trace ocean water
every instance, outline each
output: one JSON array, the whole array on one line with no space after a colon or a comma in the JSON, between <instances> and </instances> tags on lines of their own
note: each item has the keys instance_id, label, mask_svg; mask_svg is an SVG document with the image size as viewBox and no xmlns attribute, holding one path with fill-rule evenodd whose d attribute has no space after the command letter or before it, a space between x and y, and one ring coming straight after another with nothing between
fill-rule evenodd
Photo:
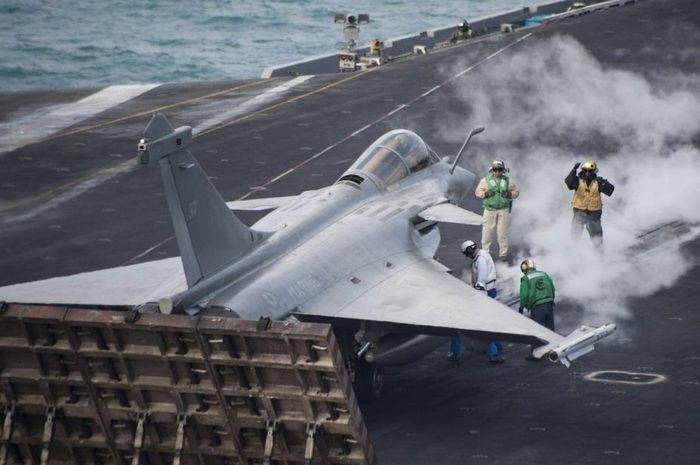
<instances>
[{"instance_id":1,"label":"ocean water","mask_svg":"<svg viewBox=\"0 0 700 465\"><path fill-rule=\"evenodd\" d=\"M12 91L100 86L114 84L244 79L258 77L265 66L278 64L340 49L342 45L342 29L332 21L335 12L370 13L371 23L361 28L359 44L363 44L374 38L386 39L427 29L456 23L463 18L468 19L523 6L523 0L452 0L432 1L410 0L371 1L251 0L148 0L1 0L0 5L0 91Z\"/></svg>"}]
</instances>

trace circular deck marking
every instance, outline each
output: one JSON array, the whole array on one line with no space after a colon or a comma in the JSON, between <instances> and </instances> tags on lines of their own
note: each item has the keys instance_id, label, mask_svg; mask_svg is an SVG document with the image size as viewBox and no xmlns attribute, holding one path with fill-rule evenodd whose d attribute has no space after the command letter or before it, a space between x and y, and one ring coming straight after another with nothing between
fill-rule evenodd
<instances>
[{"instance_id":1,"label":"circular deck marking","mask_svg":"<svg viewBox=\"0 0 700 465\"><path fill-rule=\"evenodd\" d=\"M599 382L613 384L642 385L650 385L660 383L666 381L667 377L664 375L656 373L645 373L616 370L603 370L589 373L583 377L586 381Z\"/></svg>"}]
</instances>

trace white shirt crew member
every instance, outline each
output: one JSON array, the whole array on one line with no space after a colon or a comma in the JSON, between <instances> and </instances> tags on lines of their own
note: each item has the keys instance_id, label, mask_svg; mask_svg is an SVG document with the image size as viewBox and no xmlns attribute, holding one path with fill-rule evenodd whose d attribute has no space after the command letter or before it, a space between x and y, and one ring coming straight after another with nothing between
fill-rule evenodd
<instances>
[{"instance_id":1,"label":"white shirt crew member","mask_svg":"<svg viewBox=\"0 0 700 465\"><path fill-rule=\"evenodd\" d=\"M472 262L472 285L475 286L479 284L484 287L487 291L495 288L496 280L496 271L494 262L490 254L484 250L479 250L476 257Z\"/></svg>"}]
</instances>

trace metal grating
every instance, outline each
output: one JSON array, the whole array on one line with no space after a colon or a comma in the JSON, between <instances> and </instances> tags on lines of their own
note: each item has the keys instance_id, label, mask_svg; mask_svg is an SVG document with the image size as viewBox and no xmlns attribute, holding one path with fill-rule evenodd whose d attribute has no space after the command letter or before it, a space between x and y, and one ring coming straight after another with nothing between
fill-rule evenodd
<instances>
[{"instance_id":1,"label":"metal grating","mask_svg":"<svg viewBox=\"0 0 700 465\"><path fill-rule=\"evenodd\" d=\"M313 463L336 464L375 464L373 450L335 337L329 325L301 323L271 322L267 324L224 317L191 317L183 315L144 314L134 323L125 322L126 312L7 304L0 318L0 421L2 425L0 464L184 465L282 464Z\"/></svg>"}]
</instances>

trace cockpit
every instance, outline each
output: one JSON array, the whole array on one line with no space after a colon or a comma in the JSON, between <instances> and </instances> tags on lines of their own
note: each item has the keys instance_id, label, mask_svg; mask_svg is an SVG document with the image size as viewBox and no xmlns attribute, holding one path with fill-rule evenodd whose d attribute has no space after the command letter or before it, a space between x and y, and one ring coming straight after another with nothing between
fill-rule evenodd
<instances>
[{"instance_id":1,"label":"cockpit","mask_svg":"<svg viewBox=\"0 0 700 465\"><path fill-rule=\"evenodd\" d=\"M388 186L394 184L410 174L421 170L439 161L437 154L416 134L407 130L393 130L384 135L377 140L365 151L351 167L349 171L357 170L374 175Z\"/></svg>"}]
</instances>

